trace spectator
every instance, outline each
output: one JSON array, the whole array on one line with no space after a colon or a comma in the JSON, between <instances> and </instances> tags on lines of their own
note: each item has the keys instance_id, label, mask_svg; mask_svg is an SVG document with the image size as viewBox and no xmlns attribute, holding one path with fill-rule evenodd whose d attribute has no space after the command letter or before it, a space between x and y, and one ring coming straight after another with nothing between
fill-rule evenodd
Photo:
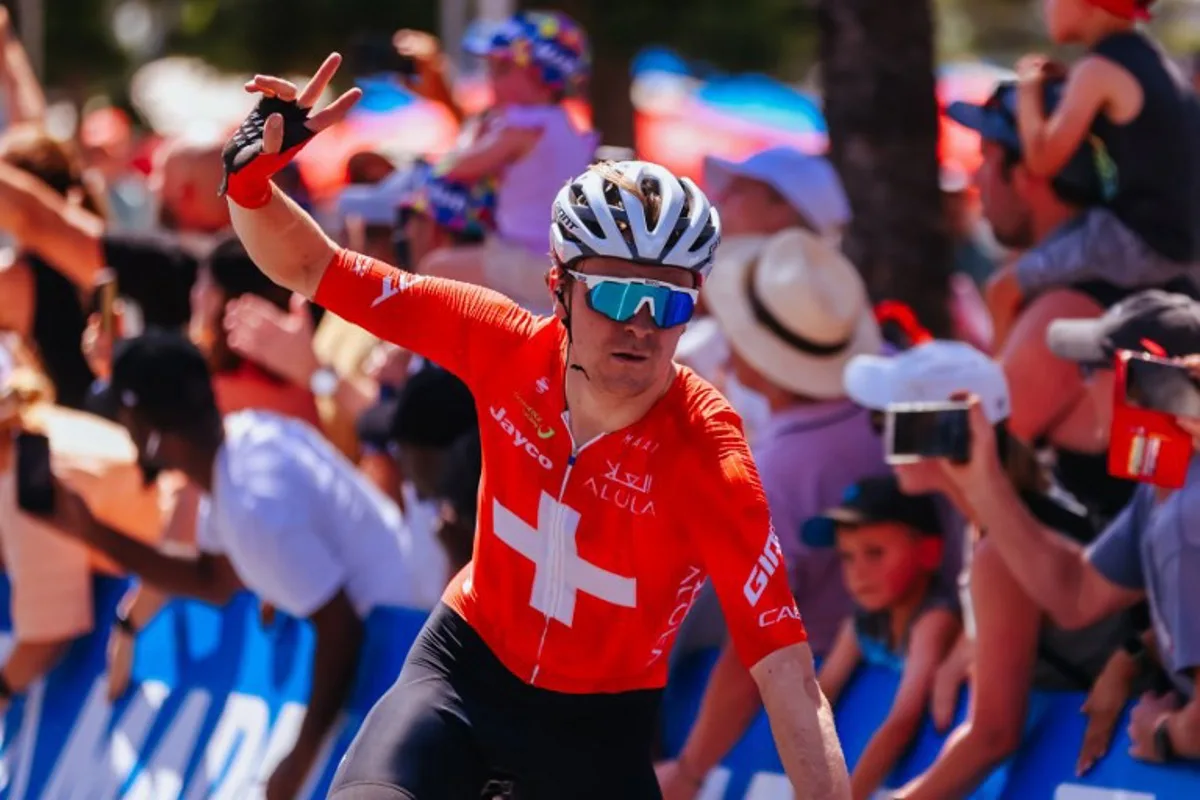
<instances>
[{"instance_id":1,"label":"spectator","mask_svg":"<svg viewBox=\"0 0 1200 800\"><path fill-rule=\"evenodd\" d=\"M757 435L753 448L795 597L815 655L825 657L852 608L835 552L807 547L799 539L804 521L838 502L845 487L865 477L885 471L879 442L870 425L867 412L847 399L841 373L854 354L878 354L883 344L860 277L852 265L832 246L804 230L793 228L773 236L756 257L720 265L704 289L709 306L730 344L732 369L742 385L764 397L770 413ZM726 645L713 672L694 727L677 760L659 766L660 782L667 798L694 796L707 772L737 743L762 705L751 676ZM689 626L685 643L676 645L676 655L695 647L701 631Z\"/></svg>"},{"instance_id":2,"label":"spectator","mask_svg":"<svg viewBox=\"0 0 1200 800\"><path fill-rule=\"evenodd\" d=\"M849 203L837 173L828 160L820 156L809 155L789 147L777 147L756 153L744 161L736 163L708 155L704 162L704 180L706 191L721 211L724 236L731 237L756 234L769 235L787 228L798 227L836 243L849 223L851 214Z\"/></svg>"},{"instance_id":3,"label":"spectator","mask_svg":"<svg viewBox=\"0 0 1200 800\"><path fill-rule=\"evenodd\" d=\"M398 472L404 479L400 491L406 524L420 549L423 573L436 583L432 598L434 602L453 575L445 552L436 545L440 511L438 496L451 446L461 437L478 429L475 405L470 391L456 376L426 361L423 367L409 378L394 400L384 401L364 414L359 423L359 434L365 446L376 451L388 452L400 463Z\"/></svg>"},{"instance_id":4,"label":"spectator","mask_svg":"<svg viewBox=\"0 0 1200 800\"><path fill-rule=\"evenodd\" d=\"M945 219L953 247L952 268L950 281L951 297L951 312L956 336L985 351L991 351L993 340L992 324L981 290L995 268L995 262L983 240L982 222L977 211L978 201L966 172L954 164L946 164L941 168L940 179Z\"/></svg>"},{"instance_id":5,"label":"spectator","mask_svg":"<svg viewBox=\"0 0 1200 800\"><path fill-rule=\"evenodd\" d=\"M723 241L717 257L733 264L756 257L769 236L795 226L835 242L850 219L849 202L835 170L825 158L802 153L791 148L781 147L763 151L738 164L709 156L704 163L704 181L722 217ZM726 368L730 350L714 317L699 314L689 325L678 346L677 357L723 391L743 418L749 438L763 425L769 412L764 398L741 384ZM703 296L698 313L706 307Z\"/></svg>"},{"instance_id":6,"label":"spectator","mask_svg":"<svg viewBox=\"0 0 1200 800\"><path fill-rule=\"evenodd\" d=\"M1096 410L1077 367L1053 356L1045 347L1045 331L1053 319L1095 317L1133 291L1095 280L1048 291L1019 306L992 285L988 300L995 322L996 352L1006 374L1013 401L1009 429L1018 439L1053 452L1055 480L1089 511L1094 529L1099 530L1127 503L1134 487L1130 482L1113 478L1107 473L1106 428L1095 420ZM954 102L947 110L953 119L981 133L983 161L977 176L984 212L999 243L1023 250L1079 226L1087 207L1103 202L1104 192L1092 143L1084 144L1054 178L1036 177L1024 164L1016 127L1016 87L1004 82L983 106ZM1193 295L1195 289L1187 279L1170 283L1168 289ZM1052 113L1057 95L1049 93L1046 113Z\"/></svg>"},{"instance_id":7,"label":"spectator","mask_svg":"<svg viewBox=\"0 0 1200 800\"><path fill-rule=\"evenodd\" d=\"M310 391L316 401L322 432L347 456L356 462L360 455L354 424L359 415L377 399L380 386L365 370L373 350L380 346L378 338L332 314L324 312L315 328L310 306L297 300L286 310L262 298L249 296L228 305L224 322L230 347L240 356L286 379L293 387ZM348 186L337 200L337 218L343 243L354 250L385 260L392 258L398 207L412 179L399 172L378 185Z\"/></svg>"},{"instance_id":8,"label":"spectator","mask_svg":"<svg viewBox=\"0 0 1200 800\"><path fill-rule=\"evenodd\" d=\"M228 206L217 193L222 178L221 145L177 141L163 145L157 152L149 186L159 206L158 232L149 233L109 231L103 213L74 203L57 192L35 173L0 164L0 228L9 232L24 250L34 254L81 291L90 292L100 271L107 266L115 270L120 294L145 325L181 329L190 318L189 294L205 252L213 247L213 237L229 226ZM78 349L80 328L73 341Z\"/></svg>"},{"instance_id":9,"label":"spectator","mask_svg":"<svg viewBox=\"0 0 1200 800\"><path fill-rule=\"evenodd\" d=\"M995 477L1000 471L995 448L980 433L987 428L977 403L973 403L971 421L977 444L967 465L940 464L941 470L989 533L992 544L1023 590L1062 626L1081 627L1148 598L1158 654L1175 690L1162 695L1145 694L1132 712L1129 730L1134 758L1155 762L1200 758L1200 703L1197 699L1200 659L1200 598L1185 578L1200 569L1200 547L1194 533L1200 508L1200 466L1193 455L1185 486L1177 491L1141 484L1130 503L1087 549L1046 529L1015 497L1009 485ZM1188 364L1200 365L1193 355L1200 352L1200 305L1188 297L1148 291L1112 309L1101 319L1056 321L1048 331L1048 345L1055 354L1095 370L1110 372L1117 351L1146 352L1146 342L1154 342L1159 355L1189 359ZM1200 419L1178 418L1196 443Z\"/></svg>"},{"instance_id":10,"label":"spectator","mask_svg":"<svg viewBox=\"0 0 1200 800\"><path fill-rule=\"evenodd\" d=\"M961 683L971 675L971 701L967 718L952 734L932 767L900 791L900 797L939 798L966 795L1018 746L1024 728L1043 712L1042 706L1029 707L1029 688L1087 690L1133 631L1132 621L1124 615L1080 631L1064 631L1046 621L983 537L983 526L932 462L895 466L900 485L906 493L939 492L954 509L943 508L942 517L947 530L961 531L963 515L971 523L973 546L966 561L965 581L960 588L966 633L935 674L931 709L936 728L946 730L954 719ZM1039 465L1035 455L1012 436L1008 423L1012 403L1001 365L964 343L933 340L887 359L860 357L851 361L845 375L848 392L858 403L881 412L891 404L945 401L962 388L981 396L982 405L1003 458L1004 477L1030 511L1051 528L1085 542L1094 534L1081 509L1054 500L1049 474ZM1116 721L1095 718L1098 726Z\"/></svg>"},{"instance_id":11,"label":"spectator","mask_svg":"<svg viewBox=\"0 0 1200 800\"><path fill-rule=\"evenodd\" d=\"M19 37L14 34L8 8L0 7L0 95L4 102L4 113L0 120L10 125L25 123L43 124L46 111L46 101L43 91Z\"/></svg>"},{"instance_id":12,"label":"spectator","mask_svg":"<svg viewBox=\"0 0 1200 800\"><path fill-rule=\"evenodd\" d=\"M86 112L80 124L79 138L86 164L102 178L107 192L108 215L106 219L115 230L148 231L155 223L148 184L143 174L133 168L133 130L128 116L120 108L105 106Z\"/></svg>"},{"instance_id":13,"label":"spectator","mask_svg":"<svg viewBox=\"0 0 1200 800\"><path fill-rule=\"evenodd\" d=\"M81 162L73 149L54 140L38 125L26 124L8 129L0 138L0 227L18 235L18 247L10 263L0 271L0 330L13 331L29 342L37 353L47 376L54 385L57 402L68 408L82 409L94 377L79 348L86 317L81 294L89 295L93 286L80 287L61 275L22 241L18 231L10 225L14 207L6 208L2 185L6 175L22 181L36 182L59 202L80 213L104 214L104 200L84 183Z\"/></svg>"},{"instance_id":14,"label":"spectator","mask_svg":"<svg viewBox=\"0 0 1200 800\"><path fill-rule=\"evenodd\" d=\"M0 706L5 706L14 694L20 694L50 670L74 640L91 632L95 624L92 580L95 575L121 575L121 569L95 551L61 534L54 526L17 509L14 434L23 430L48 436L55 475L85 497L105 523L119 526L145 541L156 541L164 523L157 489L144 483L134 447L125 430L107 421L48 403L49 385L41 385L14 341L0 341L0 551L11 588L9 607L16 642L0 672Z\"/></svg>"},{"instance_id":15,"label":"spectator","mask_svg":"<svg viewBox=\"0 0 1200 800\"><path fill-rule=\"evenodd\" d=\"M854 600L854 616L844 622L818 676L822 690L834 703L859 664L865 662L900 672L900 685L887 716L869 740L850 777L855 800L867 800L878 789L915 738L933 690L936 671L961 631L960 612L953 585L941 579L943 531L932 495L905 495L892 475L863 481L848 487L841 504L804 524L803 541L812 548L837 548L846 584Z\"/></svg>"},{"instance_id":16,"label":"spectator","mask_svg":"<svg viewBox=\"0 0 1200 800\"><path fill-rule=\"evenodd\" d=\"M568 16L558 11L519 11L484 41L464 43L472 54L486 57L496 110L476 140L448 156L436 174L452 182L475 185L489 179L496 181L496 233L487 237L483 245L440 250L420 262L411 262L423 273L492 287L535 311L548 312L550 307L544 279L547 270L548 224L545 211L565 182L588 167L598 139L593 132L576 130L562 103L568 94L585 85L591 66L586 32Z\"/></svg>"},{"instance_id":17,"label":"spectator","mask_svg":"<svg viewBox=\"0 0 1200 800\"><path fill-rule=\"evenodd\" d=\"M1195 208L1198 196L1196 161L1197 116L1200 108L1182 73L1139 21L1150 17L1151 0L1062 0L1043 7L1050 34L1057 44L1083 44L1088 52L1068 68L1041 55L1028 55L1018 61L1017 111L1024 162L1032 174L1053 177L1085 140L1094 143L1105 184L1105 204L1088 209L1077 226L1039 244L1019 260L1013 271L1020 291L1028 296L1046 288L1097 278L1119 286L1154 285L1187 275L1200 255ZM1061 90L1062 97L1055 110L1045 108L1046 92Z\"/></svg>"},{"instance_id":18,"label":"spectator","mask_svg":"<svg viewBox=\"0 0 1200 800\"><path fill-rule=\"evenodd\" d=\"M190 338L205 354L213 374L213 384L220 408L224 411L256 408L267 409L318 426L319 422L312 391L309 386L295 384L282 375L262 368L238 354L230 342L228 315L231 308L238 309L242 301L260 307L267 303L283 313L291 307L291 313L298 316L307 313L305 304L293 300L290 292L273 283L257 269L238 240L231 235L218 244L199 273L191 294L192 319L190 326Z\"/></svg>"},{"instance_id":19,"label":"spectator","mask_svg":"<svg viewBox=\"0 0 1200 800\"><path fill-rule=\"evenodd\" d=\"M122 342L114 359L111 390L120 401L120 417L144 458L183 473L204 492L197 533L200 555L194 558L168 556L94 520L83 501L65 489L52 523L105 553L161 591L190 595L221 604L244 586L284 612L312 621L316 636L312 691L297 741L270 778L265 795L272 800L295 797L347 695L357 664L365 616L376 606L416 604L422 576L407 555L413 550L397 509L371 486L308 425L265 411L244 411L222 419L204 358L194 346L174 333L156 332Z\"/></svg>"}]
</instances>

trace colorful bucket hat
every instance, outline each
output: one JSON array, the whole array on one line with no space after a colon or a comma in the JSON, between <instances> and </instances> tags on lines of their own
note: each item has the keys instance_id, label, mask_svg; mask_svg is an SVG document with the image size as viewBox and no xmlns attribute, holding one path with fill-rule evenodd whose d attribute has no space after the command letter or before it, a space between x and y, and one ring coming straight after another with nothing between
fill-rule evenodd
<instances>
[{"instance_id":1,"label":"colorful bucket hat","mask_svg":"<svg viewBox=\"0 0 1200 800\"><path fill-rule=\"evenodd\" d=\"M579 89L588 78L591 64L590 51L586 31L568 15L557 11L523 11L515 14L498 27L467 37L463 44L465 51L473 55L509 58L518 66L534 66L539 70L542 80L552 88L565 91Z\"/></svg>"},{"instance_id":2,"label":"colorful bucket hat","mask_svg":"<svg viewBox=\"0 0 1200 800\"><path fill-rule=\"evenodd\" d=\"M487 178L471 184L447 180L435 170L421 166L421 174L414 176L413 187L400 203L401 207L431 217L438 225L456 233L472 236L482 236L494 230L497 199L497 181L493 178Z\"/></svg>"}]
</instances>

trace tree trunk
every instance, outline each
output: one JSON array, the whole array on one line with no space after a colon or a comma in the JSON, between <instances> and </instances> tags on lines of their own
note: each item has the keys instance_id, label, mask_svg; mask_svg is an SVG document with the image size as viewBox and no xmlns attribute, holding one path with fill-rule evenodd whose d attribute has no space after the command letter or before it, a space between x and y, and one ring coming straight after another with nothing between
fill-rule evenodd
<instances>
[{"instance_id":1,"label":"tree trunk","mask_svg":"<svg viewBox=\"0 0 1200 800\"><path fill-rule=\"evenodd\" d=\"M819 0L818 19L821 35L821 68L832 160L841 175L853 209L853 219L844 244L845 253L858 266L874 299L897 299L909 304L935 336L948 336L951 329L948 305L951 249L942 211L938 172L938 126L933 57L933 21L929 0Z\"/></svg>"},{"instance_id":2,"label":"tree trunk","mask_svg":"<svg viewBox=\"0 0 1200 800\"><path fill-rule=\"evenodd\" d=\"M518 7L529 10L549 8L563 11L582 25L589 35L592 55L591 79L588 90L593 116L593 126L602 136L602 144L629 147L634 146L630 65L634 54L627 28L605 5L583 0L519 0Z\"/></svg>"}]
</instances>

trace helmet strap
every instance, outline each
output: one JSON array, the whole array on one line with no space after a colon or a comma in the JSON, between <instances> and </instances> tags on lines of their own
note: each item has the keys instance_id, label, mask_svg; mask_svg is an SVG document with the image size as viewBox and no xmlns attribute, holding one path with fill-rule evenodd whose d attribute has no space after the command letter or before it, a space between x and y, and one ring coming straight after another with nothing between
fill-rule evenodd
<instances>
[{"instance_id":1,"label":"helmet strap","mask_svg":"<svg viewBox=\"0 0 1200 800\"><path fill-rule=\"evenodd\" d=\"M561 304L564 310L564 315L561 321L567 331L568 341L565 361L569 370L581 373L590 382L590 377L582 366L572 361L571 356L571 351L573 344L573 334L571 324L572 309L566 295L565 286L568 277L564 275L564 270L560 265L552 277L554 284L553 292L557 302Z\"/></svg>"}]
</instances>

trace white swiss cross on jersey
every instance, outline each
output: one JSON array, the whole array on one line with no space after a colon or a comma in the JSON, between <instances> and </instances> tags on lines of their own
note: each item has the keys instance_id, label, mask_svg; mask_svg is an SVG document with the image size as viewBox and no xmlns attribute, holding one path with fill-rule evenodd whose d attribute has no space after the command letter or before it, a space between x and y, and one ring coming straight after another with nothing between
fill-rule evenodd
<instances>
[{"instance_id":1,"label":"white swiss cross on jersey","mask_svg":"<svg viewBox=\"0 0 1200 800\"><path fill-rule=\"evenodd\" d=\"M494 526L496 537L534 563L535 575L529 603L534 609L568 626L573 623L577 593L582 592L610 603L629 608L636 608L636 579L607 571L578 556L576 537L580 516L579 512L542 491L539 501L537 527L533 527L494 500Z\"/></svg>"}]
</instances>

